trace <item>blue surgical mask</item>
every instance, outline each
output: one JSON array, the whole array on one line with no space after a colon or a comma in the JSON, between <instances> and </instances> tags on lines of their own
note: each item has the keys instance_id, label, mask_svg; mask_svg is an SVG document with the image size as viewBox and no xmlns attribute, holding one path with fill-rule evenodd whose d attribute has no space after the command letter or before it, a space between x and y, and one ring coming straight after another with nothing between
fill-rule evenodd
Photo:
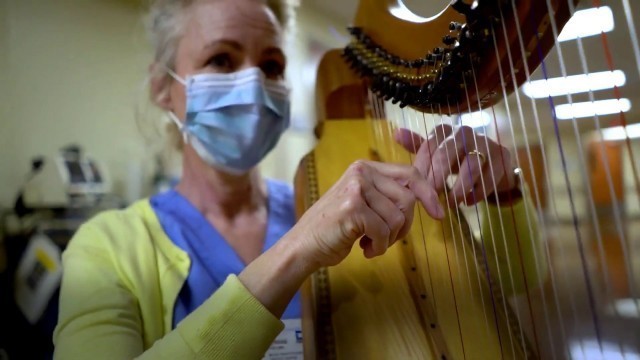
<instances>
[{"instance_id":1,"label":"blue surgical mask","mask_svg":"<svg viewBox=\"0 0 640 360\"><path fill-rule=\"evenodd\" d=\"M169 73L178 81L184 84L186 89L186 119L181 123L173 112L168 113L181 130L185 139L205 162L214 167L229 173L242 174L254 167L274 148L282 134L289 127L290 117L289 89L280 82L267 79L259 68L250 68L238 72L227 74L200 74L191 76L183 80L170 70Z\"/></svg>"}]
</instances>

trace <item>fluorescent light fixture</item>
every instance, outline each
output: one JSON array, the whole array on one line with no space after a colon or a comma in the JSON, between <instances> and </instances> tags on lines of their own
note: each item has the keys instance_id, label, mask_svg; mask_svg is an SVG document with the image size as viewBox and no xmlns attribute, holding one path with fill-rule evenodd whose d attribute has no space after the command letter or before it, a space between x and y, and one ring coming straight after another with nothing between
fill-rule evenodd
<instances>
[{"instance_id":1,"label":"fluorescent light fixture","mask_svg":"<svg viewBox=\"0 0 640 360\"><path fill-rule=\"evenodd\" d=\"M640 122L635 124L625 126L627 127L621 126L611 127L602 129L602 140L613 141L623 140L627 138L633 139L636 138L640 138ZM636 317L640 317L640 315L636 315ZM620 306L625 305L621 303Z\"/></svg>"},{"instance_id":2,"label":"fluorescent light fixture","mask_svg":"<svg viewBox=\"0 0 640 360\"><path fill-rule=\"evenodd\" d=\"M621 348L620 343L615 343L607 341L600 341L597 339L584 339L577 341L574 340L569 343L571 360L592 360L596 359L627 360L640 360L640 354L633 350Z\"/></svg>"},{"instance_id":3,"label":"fluorescent light fixture","mask_svg":"<svg viewBox=\"0 0 640 360\"><path fill-rule=\"evenodd\" d=\"M468 126L474 128L479 128L487 126L491 121L491 116L487 112L483 111L477 111L475 112L462 114L460 117L460 124L464 126Z\"/></svg>"},{"instance_id":4,"label":"fluorescent light fixture","mask_svg":"<svg viewBox=\"0 0 640 360\"><path fill-rule=\"evenodd\" d=\"M588 117L613 114L630 111L631 103L628 99L624 98L619 100L615 99L602 100L593 102L584 102L568 104L564 104L555 106L556 117L559 119L568 119Z\"/></svg>"},{"instance_id":5,"label":"fluorescent light fixture","mask_svg":"<svg viewBox=\"0 0 640 360\"><path fill-rule=\"evenodd\" d=\"M565 41L597 35L603 32L610 32L615 28L613 14L610 7L606 6L594 8L576 11L564 27L558 37L559 42Z\"/></svg>"},{"instance_id":6,"label":"fluorescent light fixture","mask_svg":"<svg viewBox=\"0 0 640 360\"><path fill-rule=\"evenodd\" d=\"M545 98L570 94L581 93L606 89L623 86L626 82L626 77L624 72L619 69L614 71L607 71L585 74L539 80L532 81L524 84L522 89L524 94L532 98Z\"/></svg>"}]
</instances>

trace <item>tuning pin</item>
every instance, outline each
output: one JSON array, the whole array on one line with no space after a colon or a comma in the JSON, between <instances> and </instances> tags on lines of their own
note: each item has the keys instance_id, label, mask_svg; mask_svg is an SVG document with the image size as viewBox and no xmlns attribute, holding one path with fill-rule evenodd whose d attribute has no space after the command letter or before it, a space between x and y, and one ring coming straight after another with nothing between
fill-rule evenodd
<instances>
[{"instance_id":1,"label":"tuning pin","mask_svg":"<svg viewBox=\"0 0 640 360\"><path fill-rule=\"evenodd\" d=\"M458 12L466 16L467 15L471 12L471 5L470 5L466 3L462 0L453 0L451 3L451 7Z\"/></svg>"},{"instance_id":2,"label":"tuning pin","mask_svg":"<svg viewBox=\"0 0 640 360\"><path fill-rule=\"evenodd\" d=\"M449 30L452 31L458 31L462 28L462 24L457 22L451 22L449 25Z\"/></svg>"},{"instance_id":3,"label":"tuning pin","mask_svg":"<svg viewBox=\"0 0 640 360\"><path fill-rule=\"evenodd\" d=\"M421 68L420 67L424 66L425 62L425 60L423 59L416 59L412 61L411 67L417 68Z\"/></svg>"},{"instance_id":4,"label":"tuning pin","mask_svg":"<svg viewBox=\"0 0 640 360\"><path fill-rule=\"evenodd\" d=\"M400 108L403 108L409 105L414 105L417 98L417 97L419 90L417 86L410 85L405 89L404 93L400 102Z\"/></svg>"},{"instance_id":5,"label":"tuning pin","mask_svg":"<svg viewBox=\"0 0 640 360\"><path fill-rule=\"evenodd\" d=\"M455 44L457 40L457 38L450 35L445 35L442 39L442 41L444 44L449 46Z\"/></svg>"},{"instance_id":6,"label":"tuning pin","mask_svg":"<svg viewBox=\"0 0 640 360\"><path fill-rule=\"evenodd\" d=\"M355 27L351 26L347 28L348 32L353 36L357 36L361 34L362 32L362 28L358 27Z\"/></svg>"},{"instance_id":7,"label":"tuning pin","mask_svg":"<svg viewBox=\"0 0 640 360\"><path fill-rule=\"evenodd\" d=\"M393 97L392 104L397 104L404 96L404 92L405 94L408 85L404 82L403 81L399 81L396 83L394 95Z\"/></svg>"},{"instance_id":8,"label":"tuning pin","mask_svg":"<svg viewBox=\"0 0 640 360\"><path fill-rule=\"evenodd\" d=\"M395 89L396 83L395 79L393 78L388 78L388 79L384 84L384 85L383 89L386 94L392 94Z\"/></svg>"}]
</instances>

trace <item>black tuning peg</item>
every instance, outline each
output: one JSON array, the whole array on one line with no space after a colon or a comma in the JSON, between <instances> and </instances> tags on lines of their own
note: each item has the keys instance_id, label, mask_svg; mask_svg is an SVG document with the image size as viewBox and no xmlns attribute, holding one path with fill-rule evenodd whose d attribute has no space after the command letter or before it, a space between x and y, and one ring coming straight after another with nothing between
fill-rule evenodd
<instances>
[{"instance_id":1,"label":"black tuning peg","mask_svg":"<svg viewBox=\"0 0 640 360\"><path fill-rule=\"evenodd\" d=\"M466 3L462 0L453 0L451 3L451 7L458 12L466 16L470 13L472 9L470 5Z\"/></svg>"},{"instance_id":2,"label":"black tuning peg","mask_svg":"<svg viewBox=\"0 0 640 360\"><path fill-rule=\"evenodd\" d=\"M455 44L457 40L457 38L450 35L445 35L442 39L442 41L444 44L449 46Z\"/></svg>"},{"instance_id":3,"label":"black tuning peg","mask_svg":"<svg viewBox=\"0 0 640 360\"><path fill-rule=\"evenodd\" d=\"M460 23L455 22L451 22L449 25L449 29L450 31L454 31L458 30L458 31L462 28L462 24Z\"/></svg>"}]
</instances>

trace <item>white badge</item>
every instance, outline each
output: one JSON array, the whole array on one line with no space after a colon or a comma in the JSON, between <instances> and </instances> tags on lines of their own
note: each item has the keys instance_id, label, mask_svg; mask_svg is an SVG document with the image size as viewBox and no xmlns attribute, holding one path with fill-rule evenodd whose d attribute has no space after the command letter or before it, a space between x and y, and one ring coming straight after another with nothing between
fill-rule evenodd
<instances>
[{"instance_id":1,"label":"white badge","mask_svg":"<svg viewBox=\"0 0 640 360\"><path fill-rule=\"evenodd\" d=\"M62 276L61 255L61 251L49 237L39 234L31 238L23 256L18 266L15 277L15 301L27 319L31 324L35 324L41 317L59 284Z\"/></svg>"},{"instance_id":2,"label":"white badge","mask_svg":"<svg viewBox=\"0 0 640 360\"><path fill-rule=\"evenodd\" d=\"M303 360L303 351L302 334L301 319L287 319L282 321L285 326L284 330L276 338L263 358L263 360Z\"/></svg>"}]
</instances>

